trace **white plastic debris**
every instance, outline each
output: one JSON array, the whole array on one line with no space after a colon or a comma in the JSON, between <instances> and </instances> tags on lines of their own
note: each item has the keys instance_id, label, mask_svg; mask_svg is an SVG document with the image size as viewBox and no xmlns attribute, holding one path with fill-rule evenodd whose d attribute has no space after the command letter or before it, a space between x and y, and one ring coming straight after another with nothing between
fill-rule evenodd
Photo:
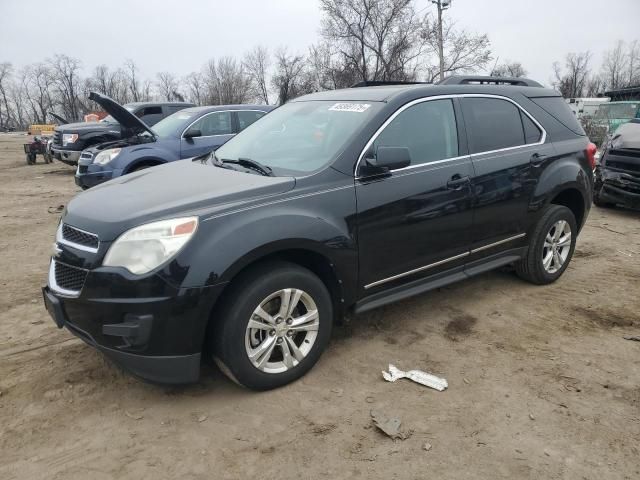
<instances>
[{"instance_id":1,"label":"white plastic debris","mask_svg":"<svg viewBox=\"0 0 640 480\"><path fill-rule=\"evenodd\" d=\"M405 372L400 370L392 364L389 364L388 372L384 371L382 373L384 379L389 382L394 382L399 379L403 378L407 378L415 382L434 389L441 391L445 390L448 386L447 380L419 370L412 370Z\"/></svg>"}]
</instances>

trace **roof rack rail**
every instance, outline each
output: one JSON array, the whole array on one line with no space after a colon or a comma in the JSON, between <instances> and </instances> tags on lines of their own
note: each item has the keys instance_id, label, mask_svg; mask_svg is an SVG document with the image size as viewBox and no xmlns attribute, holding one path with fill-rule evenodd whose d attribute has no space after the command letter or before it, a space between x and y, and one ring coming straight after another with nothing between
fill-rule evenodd
<instances>
[{"instance_id":1,"label":"roof rack rail","mask_svg":"<svg viewBox=\"0 0 640 480\"><path fill-rule=\"evenodd\" d=\"M386 81L368 80L366 81L362 81L352 85L350 88L367 87L375 86L396 85L404 85L425 84L429 82L409 81Z\"/></svg>"},{"instance_id":2,"label":"roof rack rail","mask_svg":"<svg viewBox=\"0 0 640 480\"><path fill-rule=\"evenodd\" d=\"M439 82L438 85L465 85L469 84L492 85L507 85L533 87L543 87L540 83L530 79L517 77L505 77L483 76L450 76Z\"/></svg>"}]
</instances>

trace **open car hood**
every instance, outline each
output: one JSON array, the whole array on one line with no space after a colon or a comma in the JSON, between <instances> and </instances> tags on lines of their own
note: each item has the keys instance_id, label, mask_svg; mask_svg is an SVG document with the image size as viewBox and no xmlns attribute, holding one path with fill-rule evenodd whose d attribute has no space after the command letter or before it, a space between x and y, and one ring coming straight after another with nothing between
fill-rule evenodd
<instances>
[{"instance_id":1,"label":"open car hood","mask_svg":"<svg viewBox=\"0 0 640 480\"><path fill-rule=\"evenodd\" d=\"M141 120L118 103L109 97L95 92L90 92L89 99L97 103L123 127L135 134L141 133L145 131L150 133L155 138L155 133Z\"/></svg>"},{"instance_id":2,"label":"open car hood","mask_svg":"<svg viewBox=\"0 0 640 480\"><path fill-rule=\"evenodd\" d=\"M62 117L52 112L48 112L49 115L56 119L59 123L59 125L65 125L70 123L69 121Z\"/></svg>"}]
</instances>

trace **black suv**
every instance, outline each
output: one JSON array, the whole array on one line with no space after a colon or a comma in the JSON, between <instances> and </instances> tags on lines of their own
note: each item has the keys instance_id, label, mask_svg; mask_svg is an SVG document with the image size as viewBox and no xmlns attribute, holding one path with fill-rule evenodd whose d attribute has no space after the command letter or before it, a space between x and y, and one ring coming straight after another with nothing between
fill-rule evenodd
<instances>
[{"instance_id":1,"label":"black suv","mask_svg":"<svg viewBox=\"0 0 640 480\"><path fill-rule=\"evenodd\" d=\"M98 122L67 123L63 117L54 116L63 124L55 128L51 149L54 157L58 160L73 166L77 165L81 152L90 146L105 142L117 140L131 136L132 133L122 126L110 115ZM183 109L194 106L192 103L180 102L133 102L122 106L127 110L143 121L147 126L151 126L168 116Z\"/></svg>"},{"instance_id":2,"label":"black suv","mask_svg":"<svg viewBox=\"0 0 640 480\"><path fill-rule=\"evenodd\" d=\"M60 328L65 327L138 376L165 384L198 380L201 356L210 354L229 377L250 389L268 389L291 382L310 369L328 343L334 321L349 313L359 313L511 263L522 278L539 285L555 281L566 270L592 201L594 148L560 95L529 80L456 77L437 85L400 85L357 88L317 93L296 99L266 115L210 155L126 175L79 195L69 203L59 225L47 286L43 290L46 307Z\"/></svg>"}]
</instances>

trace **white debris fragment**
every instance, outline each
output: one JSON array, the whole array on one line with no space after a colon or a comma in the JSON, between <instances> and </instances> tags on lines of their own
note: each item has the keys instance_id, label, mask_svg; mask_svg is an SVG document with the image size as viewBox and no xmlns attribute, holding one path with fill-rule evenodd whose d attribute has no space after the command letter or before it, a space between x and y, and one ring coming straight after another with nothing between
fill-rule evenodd
<instances>
[{"instance_id":1,"label":"white debris fragment","mask_svg":"<svg viewBox=\"0 0 640 480\"><path fill-rule=\"evenodd\" d=\"M415 382L434 389L441 391L445 390L448 386L447 380L419 370L412 370L405 372L400 370L392 364L389 364L388 372L384 371L382 373L384 379L389 382L394 382L399 379L403 378L407 378Z\"/></svg>"}]
</instances>

